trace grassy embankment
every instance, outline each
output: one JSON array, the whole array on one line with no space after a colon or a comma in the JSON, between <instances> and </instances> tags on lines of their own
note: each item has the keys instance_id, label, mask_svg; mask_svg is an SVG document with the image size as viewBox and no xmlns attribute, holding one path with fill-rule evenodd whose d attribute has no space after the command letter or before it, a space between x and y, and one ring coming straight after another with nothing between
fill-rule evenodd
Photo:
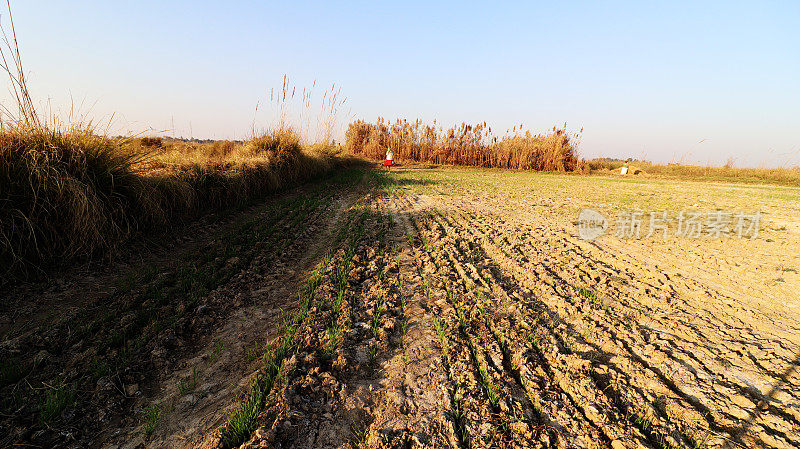
<instances>
[{"instance_id":1,"label":"grassy embankment","mask_svg":"<svg viewBox=\"0 0 800 449\"><path fill-rule=\"evenodd\" d=\"M164 143L157 139L113 139L96 134L90 129L75 127L67 128L19 122L4 125L0 132L0 262L4 280L33 273L49 265L106 254L112 248L135 234L161 229L178 219L196 216L205 211L246 204L256 198L327 172L343 162L334 148L326 145L302 146L298 134L290 129L280 129L254 138L244 143L216 142L212 144Z\"/></svg>"}]
</instances>

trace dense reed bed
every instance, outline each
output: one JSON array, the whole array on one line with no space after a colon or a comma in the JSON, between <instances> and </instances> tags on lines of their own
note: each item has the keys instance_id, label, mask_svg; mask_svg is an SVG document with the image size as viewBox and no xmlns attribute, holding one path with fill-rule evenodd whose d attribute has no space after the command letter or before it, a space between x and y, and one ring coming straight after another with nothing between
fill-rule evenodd
<instances>
[{"instance_id":1,"label":"dense reed bed","mask_svg":"<svg viewBox=\"0 0 800 449\"><path fill-rule=\"evenodd\" d=\"M382 159L388 147L398 160L441 164L496 168L553 171L576 171L582 168L578 157L576 145L581 133L568 133L566 127L556 128L546 134L533 134L516 127L501 137L495 136L485 122L475 125L464 124L445 130L435 125L426 125L419 121L397 120L392 124L379 117L376 123L368 123L360 120L350 124L346 134L346 148L351 154L372 159Z\"/></svg>"}]
</instances>

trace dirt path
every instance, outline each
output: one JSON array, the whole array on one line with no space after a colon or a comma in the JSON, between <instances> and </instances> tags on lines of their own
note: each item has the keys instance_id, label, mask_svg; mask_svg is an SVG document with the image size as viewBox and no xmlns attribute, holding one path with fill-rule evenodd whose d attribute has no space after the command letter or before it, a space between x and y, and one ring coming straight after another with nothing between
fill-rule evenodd
<instances>
[{"instance_id":1,"label":"dirt path","mask_svg":"<svg viewBox=\"0 0 800 449\"><path fill-rule=\"evenodd\" d=\"M120 447L133 447L146 442L146 447L197 447L205 435L217 429L236 405L233 399L251 383L258 367L258 360L266 344L277 337L282 313L298 307L296 293L303 281L327 250L327 244L341 224L342 215L354 202L363 189L363 184L360 188L344 190L333 196L324 196L313 215L304 220L299 232L284 225L284 229L293 240L276 255L255 258L236 280L212 293L222 301L241 301L248 305L237 310L205 340L209 342L197 352L193 358L180 362L181 369L175 370L155 388L161 394L147 400L170 410L159 422L158 429L146 440L139 427L132 428L134 435L122 435L114 439L125 443ZM182 384L197 384L193 391L181 391Z\"/></svg>"},{"instance_id":2,"label":"dirt path","mask_svg":"<svg viewBox=\"0 0 800 449\"><path fill-rule=\"evenodd\" d=\"M22 312L9 308L14 317L4 334L3 393L4 417L0 423L0 444L25 443L43 447L192 447L192 440L219 426L236 393L258 367L257 361L279 324L282 311L296 307L296 286L325 250L325 240L337 227L337 221L362 186L363 171L353 171L288 192L224 221L203 228L187 242L170 245L170 251L155 251L138 262L134 256L116 272L101 273L86 280L85 273L76 273L74 283L68 275L60 288L48 294L54 299L37 305L41 307L61 306L46 313L29 306ZM14 293L14 301L24 304L26 295L36 298L36 290L24 289ZM46 410L51 410L47 420L43 419Z\"/></svg>"},{"instance_id":3,"label":"dirt path","mask_svg":"<svg viewBox=\"0 0 800 449\"><path fill-rule=\"evenodd\" d=\"M369 446L402 447L413 445L436 447L458 447L446 410L446 373L442 368L426 297L410 248L404 243L410 223L394 203L382 196L366 195L353 210L344 232L351 237L339 241L324 272L325 276L314 299L309 322L301 331L302 345L288 363L287 378L281 387L274 390L261 420L265 425L255 432L245 447L318 447Z\"/></svg>"}]
</instances>

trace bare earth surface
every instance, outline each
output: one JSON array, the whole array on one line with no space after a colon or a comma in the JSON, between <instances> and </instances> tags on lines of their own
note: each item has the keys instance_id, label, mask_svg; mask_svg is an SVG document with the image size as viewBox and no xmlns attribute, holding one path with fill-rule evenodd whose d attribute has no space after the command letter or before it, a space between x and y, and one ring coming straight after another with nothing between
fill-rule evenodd
<instances>
[{"instance_id":1,"label":"bare earth surface","mask_svg":"<svg viewBox=\"0 0 800 449\"><path fill-rule=\"evenodd\" d=\"M102 273L66 275L55 287L27 287L9 293L2 310L2 415L0 419L0 444L40 447L296 447L475 447L644 448L695 447L800 448L800 188L460 169L395 168L390 171L354 172L305 186L205 228L195 238ZM676 214L682 210L761 211L763 219L756 239L666 237L616 238L613 222L620 212L632 209ZM590 242L578 238L576 220L581 207L594 208L613 221L606 235ZM261 395L250 420L237 421L255 387ZM66 396L65 406L53 408L53 398ZM241 432L233 432L233 422L246 422Z\"/></svg>"}]
</instances>

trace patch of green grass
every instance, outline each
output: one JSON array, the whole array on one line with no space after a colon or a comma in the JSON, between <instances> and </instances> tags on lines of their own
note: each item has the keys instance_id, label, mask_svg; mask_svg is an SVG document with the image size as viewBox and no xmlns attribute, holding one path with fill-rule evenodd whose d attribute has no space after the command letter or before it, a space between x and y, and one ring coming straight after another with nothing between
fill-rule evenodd
<instances>
[{"instance_id":1,"label":"patch of green grass","mask_svg":"<svg viewBox=\"0 0 800 449\"><path fill-rule=\"evenodd\" d=\"M569 340L569 339L564 337L559 334L555 334L564 351L565 354L571 354L575 353L574 347L572 345Z\"/></svg>"},{"instance_id":2,"label":"patch of green grass","mask_svg":"<svg viewBox=\"0 0 800 449\"><path fill-rule=\"evenodd\" d=\"M542 331L541 327L535 326L530 329L526 334L525 337L534 347L539 348L542 342L546 337L546 333Z\"/></svg>"},{"instance_id":3,"label":"patch of green grass","mask_svg":"<svg viewBox=\"0 0 800 449\"><path fill-rule=\"evenodd\" d=\"M434 316L433 320L434 328L439 338L440 346L445 364L449 364L449 348L447 336L448 328L447 323L440 320Z\"/></svg>"},{"instance_id":4,"label":"patch of green grass","mask_svg":"<svg viewBox=\"0 0 800 449\"><path fill-rule=\"evenodd\" d=\"M652 445L661 449L678 449L665 436L665 435L655 428L655 424L652 417L648 412L622 400L618 405L624 410L626 420L630 421L635 427L644 434Z\"/></svg>"},{"instance_id":5,"label":"patch of green grass","mask_svg":"<svg viewBox=\"0 0 800 449\"><path fill-rule=\"evenodd\" d=\"M334 269L333 278L335 287L340 293L346 289L349 271L349 263L345 262L337 265Z\"/></svg>"},{"instance_id":6,"label":"patch of green grass","mask_svg":"<svg viewBox=\"0 0 800 449\"><path fill-rule=\"evenodd\" d=\"M254 347L249 347L245 349L245 359L247 363L250 363L254 361L258 358L259 354L258 348Z\"/></svg>"},{"instance_id":7,"label":"patch of green grass","mask_svg":"<svg viewBox=\"0 0 800 449\"><path fill-rule=\"evenodd\" d=\"M199 378L199 374L196 367L193 367L191 375L185 379L181 379L178 384L179 393L182 396L194 391L198 383Z\"/></svg>"},{"instance_id":8,"label":"patch of green grass","mask_svg":"<svg viewBox=\"0 0 800 449\"><path fill-rule=\"evenodd\" d=\"M336 321L341 313L342 305L345 293L345 290L339 290L336 295L334 300L332 304L332 319Z\"/></svg>"},{"instance_id":9,"label":"patch of green grass","mask_svg":"<svg viewBox=\"0 0 800 449\"><path fill-rule=\"evenodd\" d=\"M224 346L224 342L219 338L215 340L214 346L208 357L209 364L214 364L218 359L222 353Z\"/></svg>"},{"instance_id":10,"label":"patch of green grass","mask_svg":"<svg viewBox=\"0 0 800 449\"><path fill-rule=\"evenodd\" d=\"M330 355L336 352L339 346L340 341L339 338L339 330L338 326L333 326L327 329L327 334L328 340L326 350Z\"/></svg>"},{"instance_id":11,"label":"patch of green grass","mask_svg":"<svg viewBox=\"0 0 800 449\"><path fill-rule=\"evenodd\" d=\"M25 377L30 370L16 357L11 357L4 360L0 360L0 387L17 383L19 381Z\"/></svg>"},{"instance_id":12,"label":"patch of green grass","mask_svg":"<svg viewBox=\"0 0 800 449\"><path fill-rule=\"evenodd\" d=\"M280 344L275 344L266 367L252 384L248 393L240 403L240 408L229 417L222 432L222 447L231 448L240 445L254 430L258 416L263 408L266 396L274 385L278 377L282 360L295 350L294 333L282 336Z\"/></svg>"},{"instance_id":13,"label":"patch of green grass","mask_svg":"<svg viewBox=\"0 0 800 449\"><path fill-rule=\"evenodd\" d=\"M707 444L709 437L708 432L701 436L698 435L700 432L689 430L683 433L693 449L703 449L707 448Z\"/></svg>"},{"instance_id":14,"label":"patch of green grass","mask_svg":"<svg viewBox=\"0 0 800 449\"><path fill-rule=\"evenodd\" d=\"M448 290L448 297L456 310L459 321L459 326L462 334L467 341L467 345L477 370L479 379L486 393L492 408L496 410L499 409L499 403L500 399L495 386L485 364L479 356L477 346L474 340L468 330L468 325L466 315L463 309L458 303L455 294Z\"/></svg>"},{"instance_id":15,"label":"patch of green grass","mask_svg":"<svg viewBox=\"0 0 800 449\"><path fill-rule=\"evenodd\" d=\"M370 367L374 369L377 360L378 348L377 343L375 343L370 345L370 347L368 351L368 363Z\"/></svg>"},{"instance_id":16,"label":"patch of green grass","mask_svg":"<svg viewBox=\"0 0 800 449\"><path fill-rule=\"evenodd\" d=\"M96 357L92 359L90 366L90 370L93 378L96 379L106 376L110 374L112 370L107 361L101 358Z\"/></svg>"},{"instance_id":17,"label":"patch of green grass","mask_svg":"<svg viewBox=\"0 0 800 449\"><path fill-rule=\"evenodd\" d=\"M40 409L40 422L45 425L60 417L66 408L74 404L76 400L76 394L70 385L60 385L48 389L42 402Z\"/></svg>"},{"instance_id":18,"label":"patch of green grass","mask_svg":"<svg viewBox=\"0 0 800 449\"><path fill-rule=\"evenodd\" d=\"M407 297L404 291L403 286L402 279L398 277L398 286L400 290L400 297L401 309L404 313L405 312L407 304Z\"/></svg>"},{"instance_id":19,"label":"patch of green grass","mask_svg":"<svg viewBox=\"0 0 800 449\"><path fill-rule=\"evenodd\" d=\"M466 448L470 448L470 439L468 430L465 424L465 415L463 405L463 394L461 389L457 383L451 395L450 407L449 414L454 423L455 433L463 447Z\"/></svg>"},{"instance_id":20,"label":"patch of green grass","mask_svg":"<svg viewBox=\"0 0 800 449\"><path fill-rule=\"evenodd\" d=\"M493 409L498 410L499 408L499 403L500 399L496 388L490 375L484 361L484 363L478 363L478 371L480 379L488 398L491 405Z\"/></svg>"},{"instance_id":21,"label":"patch of green grass","mask_svg":"<svg viewBox=\"0 0 800 449\"><path fill-rule=\"evenodd\" d=\"M578 286L579 287L574 287L577 292L582 296L592 301L596 300L597 297L596 292L586 288Z\"/></svg>"},{"instance_id":22,"label":"patch of green grass","mask_svg":"<svg viewBox=\"0 0 800 449\"><path fill-rule=\"evenodd\" d=\"M367 447L367 439L369 431L369 427L362 423L360 424L353 421L350 426L350 436L348 439L348 441L352 447L358 449L362 449Z\"/></svg>"},{"instance_id":23,"label":"patch of green grass","mask_svg":"<svg viewBox=\"0 0 800 449\"><path fill-rule=\"evenodd\" d=\"M328 253L315 271L304 284L298 294L299 310L284 320L280 337L272 346L266 358L265 366L251 386L249 390L240 403L239 409L234 412L227 420L221 432L221 446L227 449L235 447L243 443L255 429L258 416L263 408L267 395L272 389L278 377L283 360L296 350L296 334L301 325L305 323L308 318L308 313L312 298L318 287L323 283L332 255Z\"/></svg>"},{"instance_id":24,"label":"patch of green grass","mask_svg":"<svg viewBox=\"0 0 800 449\"><path fill-rule=\"evenodd\" d=\"M407 330L408 332L409 324L409 318L405 316L401 319L401 346L405 348L406 344Z\"/></svg>"},{"instance_id":25,"label":"patch of green grass","mask_svg":"<svg viewBox=\"0 0 800 449\"><path fill-rule=\"evenodd\" d=\"M376 304L370 321L372 334L376 341L380 341L380 321L382 310L380 306Z\"/></svg>"},{"instance_id":26,"label":"patch of green grass","mask_svg":"<svg viewBox=\"0 0 800 449\"><path fill-rule=\"evenodd\" d=\"M653 421L649 414L637 411L629 418L635 423L638 428L644 432L648 432L652 429L653 425Z\"/></svg>"},{"instance_id":27,"label":"patch of green grass","mask_svg":"<svg viewBox=\"0 0 800 449\"><path fill-rule=\"evenodd\" d=\"M610 304L599 296L598 293L590 289L578 286L579 287L573 287L581 296L589 300L590 303L595 306L600 308L605 311L611 310Z\"/></svg>"},{"instance_id":28,"label":"patch of green grass","mask_svg":"<svg viewBox=\"0 0 800 449\"><path fill-rule=\"evenodd\" d=\"M139 411L144 421L144 433L149 436L154 432L158 424L161 413L160 409L157 403L150 406Z\"/></svg>"},{"instance_id":29,"label":"patch of green grass","mask_svg":"<svg viewBox=\"0 0 800 449\"><path fill-rule=\"evenodd\" d=\"M223 447L230 448L237 446L242 443L253 430L258 416L262 410L266 393L266 388L267 379L261 378L251 386L250 393L246 396L246 400L241 403L239 408L229 419L223 432L221 441Z\"/></svg>"}]
</instances>

